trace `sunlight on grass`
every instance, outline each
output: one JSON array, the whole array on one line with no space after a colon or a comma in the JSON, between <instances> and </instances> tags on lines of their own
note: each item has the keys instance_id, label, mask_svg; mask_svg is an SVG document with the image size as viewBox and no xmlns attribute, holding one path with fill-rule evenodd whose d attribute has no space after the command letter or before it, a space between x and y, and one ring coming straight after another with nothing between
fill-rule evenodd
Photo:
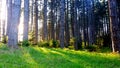
<instances>
[{"instance_id":1,"label":"sunlight on grass","mask_svg":"<svg viewBox=\"0 0 120 68\"><path fill-rule=\"evenodd\" d=\"M19 49L10 49L5 46L7 45L2 45L4 44L0 45L0 68L52 68L50 67L55 68L106 68L107 65L107 68L120 68L120 63L119 65L120 60L120 56L119 54L107 53L88 52L86 51L78 51L66 49L54 48L49 48L33 47L22 47Z\"/></svg>"},{"instance_id":2,"label":"sunlight on grass","mask_svg":"<svg viewBox=\"0 0 120 68\"><path fill-rule=\"evenodd\" d=\"M37 47L33 47L33 49L38 50L36 51L42 52L46 54L47 54L51 51L47 50L49 49Z\"/></svg>"},{"instance_id":3,"label":"sunlight on grass","mask_svg":"<svg viewBox=\"0 0 120 68\"><path fill-rule=\"evenodd\" d=\"M65 55L59 52L53 51L51 51L52 53L62 55L60 56L65 56Z\"/></svg>"},{"instance_id":4,"label":"sunlight on grass","mask_svg":"<svg viewBox=\"0 0 120 68\"><path fill-rule=\"evenodd\" d=\"M24 60L29 64L31 65L32 64L38 65L34 60L29 53L27 53L23 55Z\"/></svg>"}]
</instances>

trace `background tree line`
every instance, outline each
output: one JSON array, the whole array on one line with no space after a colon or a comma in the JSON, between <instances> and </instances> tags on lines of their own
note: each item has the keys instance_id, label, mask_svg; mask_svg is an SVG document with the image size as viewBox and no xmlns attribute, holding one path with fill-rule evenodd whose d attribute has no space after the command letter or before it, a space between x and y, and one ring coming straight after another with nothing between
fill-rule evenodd
<instances>
[{"instance_id":1,"label":"background tree line","mask_svg":"<svg viewBox=\"0 0 120 68\"><path fill-rule=\"evenodd\" d=\"M22 15L24 20L22 21L23 25L23 33L22 37L23 41L28 40L34 45L43 43L44 42L52 41L52 43L56 43L54 45L59 43L59 46L62 48L73 46L75 50L81 49L83 48L96 46L101 47L108 47L112 49L114 51L112 52L120 51L120 30L119 26L120 20L120 1L118 0L6 0L6 4L7 14L6 16L7 20L5 19L1 19L0 23L1 29L0 28L1 39L5 40L7 36L8 38L8 46L11 47L17 48L18 46L18 39L19 34L18 31L18 27L21 22L20 17L21 19ZM3 3L2 0L1 0L1 4Z\"/></svg>"}]
</instances>

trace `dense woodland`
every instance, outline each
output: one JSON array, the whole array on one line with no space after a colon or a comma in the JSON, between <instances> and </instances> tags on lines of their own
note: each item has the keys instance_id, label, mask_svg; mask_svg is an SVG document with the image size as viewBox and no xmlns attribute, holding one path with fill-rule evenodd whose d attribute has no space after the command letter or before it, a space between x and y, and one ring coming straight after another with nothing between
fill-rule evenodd
<instances>
[{"instance_id":1,"label":"dense woodland","mask_svg":"<svg viewBox=\"0 0 120 68\"><path fill-rule=\"evenodd\" d=\"M33 46L39 45L40 46L58 47L63 48L72 48L76 50L87 48L93 48L93 51L95 47L101 48L102 47L109 47L114 52L120 52L120 0L0 0L0 10L0 36L1 42L6 43L7 43L8 47L17 48L20 44L24 42L27 46L28 41Z\"/></svg>"}]
</instances>

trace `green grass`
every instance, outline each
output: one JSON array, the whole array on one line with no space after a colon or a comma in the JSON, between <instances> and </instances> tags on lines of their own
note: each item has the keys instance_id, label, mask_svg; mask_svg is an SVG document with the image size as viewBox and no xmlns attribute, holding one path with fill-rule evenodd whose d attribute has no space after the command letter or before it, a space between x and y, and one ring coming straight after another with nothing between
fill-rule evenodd
<instances>
[{"instance_id":1,"label":"green grass","mask_svg":"<svg viewBox=\"0 0 120 68\"><path fill-rule=\"evenodd\" d=\"M19 49L11 49L7 48L4 44L3 46L0 46L0 68L120 68L120 56L119 54L105 53L90 52L84 51L76 51L67 49L51 48L32 47L22 47Z\"/></svg>"}]
</instances>

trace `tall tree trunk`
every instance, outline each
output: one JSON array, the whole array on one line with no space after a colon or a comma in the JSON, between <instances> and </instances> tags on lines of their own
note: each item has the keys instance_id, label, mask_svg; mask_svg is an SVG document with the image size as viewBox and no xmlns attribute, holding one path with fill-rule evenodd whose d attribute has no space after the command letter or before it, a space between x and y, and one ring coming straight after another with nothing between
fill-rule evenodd
<instances>
[{"instance_id":1,"label":"tall tree trunk","mask_svg":"<svg viewBox=\"0 0 120 68\"><path fill-rule=\"evenodd\" d=\"M55 40L54 39L55 32L53 31L55 31L54 28L55 20L54 9L55 5L54 7L55 1L56 0L52 0L51 5L51 37L50 35L51 39Z\"/></svg>"},{"instance_id":2,"label":"tall tree trunk","mask_svg":"<svg viewBox=\"0 0 120 68\"><path fill-rule=\"evenodd\" d=\"M84 46L87 46L87 39L86 26L86 18L85 11L86 13L85 8L85 0L82 0L83 6L83 10L82 8L83 14L83 30L84 42Z\"/></svg>"},{"instance_id":3,"label":"tall tree trunk","mask_svg":"<svg viewBox=\"0 0 120 68\"><path fill-rule=\"evenodd\" d=\"M93 43L93 32L94 34L93 27L94 29L93 25L95 25L92 23L95 23L91 20L95 20L93 18L93 5L91 0L85 0L87 1L86 6L86 7L88 11L88 19L87 17L88 21L88 33L89 41L89 45L92 45Z\"/></svg>"},{"instance_id":4,"label":"tall tree trunk","mask_svg":"<svg viewBox=\"0 0 120 68\"><path fill-rule=\"evenodd\" d=\"M6 1L7 7L7 36L9 33L9 31L11 24L10 24L12 16L12 0L8 0Z\"/></svg>"},{"instance_id":5,"label":"tall tree trunk","mask_svg":"<svg viewBox=\"0 0 120 68\"><path fill-rule=\"evenodd\" d=\"M1 18L2 18L1 15L2 8L1 10L2 6L0 6L0 40L1 42L1 34L2 36L1 31L1 23L2 19ZM0 5L2 5L2 0L0 0Z\"/></svg>"},{"instance_id":6,"label":"tall tree trunk","mask_svg":"<svg viewBox=\"0 0 120 68\"><path fill-rule=\"evenodd\" d=\"M117 5L116 0L108 0L109 8L110 24L111 37L112 41L112 48L113 52L118 52L116 51L120 52L120 29L118 25L119 25L117 13L117 8L116 3Z\"/></svg>"},{"instance_id":7,"label":"tall tree trunk","mask_svg":"<svg viewBox=\"0 0 120 68\"><path fill-rule=\"evenodd\" d=\"M23 28L24 28L23 32L24 30L23 35L23 40L28 40L28 34L29 22L29 0L24 0L24 25Z\"/></svg>"},{"instance_id":8,"label":"tall tree trunk","mask_svg":"<svg viewBox=\"0 0 120 68\"><path fill-rule=\"evenodd\" d=\"M48 35L47 26L47 0L44 0L44 9L43 7L44 11L43 16L44 17L43 30L43 37L44 35L43 39L46 41L48 36L46 35Z\"/></svg>"},{"instance_id":9,"label":"tall tree trunk","mask_svg":"<svg viewBox=\"0 0 120 68\"><path fill-rule=\"evenodd\" d=\"M2 42L5 43L6 43L6 34L5 31L6 33L5 27L6 23L5 25L5 20L2 20Z\"/></svg>"},{"instance_id":10,"label":"tall tree trunk","mask_svg":"<svg viewBox=\"0 0 120 68\"><path fill-rule=\"evenodd\" d=\"M34 36L35 34L34 40L34 44L37 44L38 40L38 0L35 0L34 13Z\"/></svg>"},{"instance_id":11,"label":"tall tree trunk","mask_svg":"<svg viewBox=\"0 0 120 68\"><path fill-rule=\"evenodd\" d=\"M78 19L77 13L78 15L77 11L78 7L77 9L77 4L78 0L75 0L74 3L74 35L75 41L74 46L75 50L79 50L77 49L81 48L81 42L80 37L81 39L80 32L80 31Z\"/></svg>"},{"instance_id":12,"label":"tall tree trunk","mask_svg":"<svg viewBox=\"0 0 120 68\"><path fill-rule=\"evenodd\" d=\"M67 4L65 5L67 5L66 9L65 18L66 22L65 20L65 40L66 44L65 42L66 47L68 47L70 39L70 35L69 26L69 20L68 11L69 13L68 7L69 9L68 4L68 0L67 0Z\"/></svg>"},{"instance_id":13,"label":"tall tree trunk","mask_svg":"<svg viewBox=\"0 0 120 68\"><path fill-rule=\"evenodd\" d=\"M60 11L60 16L61 14L60 19L60 36L59 34L60 46L62 48L64 48L64 29L65 17L65 0L60 0L60 8L61 6Z\"/></svg>"},{"instance_id":14,"label":"tall tree trunk","mask_svg":"<svg viewBox=\"0 0 120 68\"><path fill-rule=\"evenodd\" d=\"M30 30L31 31L33 31L34 27L33 29L33 17L34 15L33 14L34 2L35 1L31 0L31 12L30 13L31 15L30 20L31 18Z\"/></svg>"},{"instance_id":15,"label":"tall tree trunk","mask_svg":"<svg viewBox=\"0 0 120 68\"><path fill-rule=\"evenodd\" d=\"M10 12L13 14L7 14L11 16L8 17L12 17L9 19L12 19L7 22L11 25L9 25L8 40L8 46L10 47L17 48L18 46L17 47L18 41L18 28L20 16L21 4L21 0L12 0L14 1L10 0L8 1L10 2L8 2L10 6L7 8L9 8L9 12ZM12 7L11 9L11 5L12 3ZM11 1L12 1L12 2L11 3ZM12 11L13 12L11 12L11 11Z\"/></svg>"},{"instance_id":16,"label":"tall tree trunk","mask_svg":"<svg viewBox=\"0 0 120 68\"><path fill-rule=\"evenodd\" d=\"M74 18L73 20L74 16L74 11L73 13L74 8L73 4L73 0L71 0L70 12L71 16L71 25L70 23L71 27L72 38L74 35Z\"/></svg>"}]
</instances>

